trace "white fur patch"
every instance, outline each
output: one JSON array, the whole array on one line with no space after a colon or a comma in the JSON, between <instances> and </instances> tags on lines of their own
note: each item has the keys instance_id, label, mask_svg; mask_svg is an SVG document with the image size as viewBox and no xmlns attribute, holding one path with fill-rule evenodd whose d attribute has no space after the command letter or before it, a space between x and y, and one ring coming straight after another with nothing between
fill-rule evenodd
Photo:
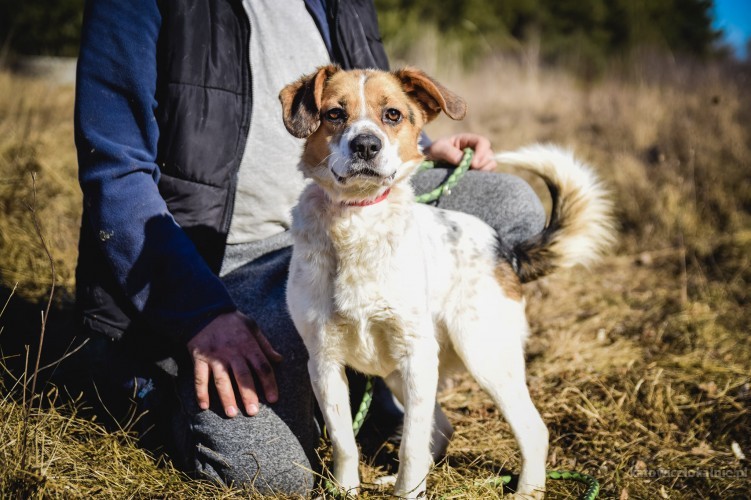
<instances>
[{"instance_id":1,"label":"white fur patch","mask_svg":"<svg viewBox=\"0 0 751 500\"><path fill-rule=\"evenodd\" d=\"M367 116L367 104L365 92L365 85L367 77L364 73L360 78L359 84L360 102L360 119L365 119Z\"/></svg>"}]
</instances>

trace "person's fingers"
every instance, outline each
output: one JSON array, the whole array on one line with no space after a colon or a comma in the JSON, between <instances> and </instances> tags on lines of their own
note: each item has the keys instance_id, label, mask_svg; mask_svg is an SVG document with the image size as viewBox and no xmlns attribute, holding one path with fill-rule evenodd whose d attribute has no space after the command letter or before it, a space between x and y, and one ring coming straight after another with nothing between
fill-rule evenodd
<instances>
[{"instance_id":1,"label":"person's fingers","mask_svg":"<svg viewBox=\"0 0 751 500\"><path fill-rule=\"evenodd\" d=\"M208 363L201 359L194 359L194 382L198 405L203 410L209 409L209 394L208 390L209 378L209 372L210 372Z\"/></svg>"},{"instance_id":2,"label":"person's fingers","mask_svg":"<svg viewBox=\"0 0 751 500\"><path fill-rule=\"evenodd\" d=\"M482 157L478 159L478 167L473 167L478 170L487 171L492 171L496 169L497 165L492 151L488 150Z\"/></svg>"},{"instance_id":3,"label":"person's fingers","mask_svg":"<svg viewBox=\"0 0 751 500\"><path fill-rule=\"evenodd\" d=\"M259 410L259 401L252 374L245 360L241 358L235 358L231 364L232 372L237 383L238 390L246 412L250 416L257 414Z\"/></svg>"},{"instance_id":4,"label":"person's fingers","mask_svg":"<svg viewBox=\"0 0 751 500\"><path fill-rule=\"evenodd\" d=\"M490 150L490 142L487 138L480 136L477 140L475 146L475 150L478 156L483 157L487 156Z\"/></svg>"},{"instance_id":5,"label":"person's fingers","mask_svg":"<svg viewBox=\"0 0 751 500\"><path fill-rule=\"evenodd\" d=\"M462 160L463 152L448 140L439 140L431 145L430 156L433 160L440 161L444 161L448 163L456 165Z\"/></svg>"},{"instance_id":6,"label":"person's fingers","mask_svg":"<svg viewBox=\"0 0 751 500\"><path fill-rule=\"evenodd\" d=\"M464 149L468 147L472 148L474 152L473 158L471 164L471 168L481 170L491 170L495 169L496 165L490 142L486 137L477 134L469 133L463 133L440 139L433 143L427 153L430 158L440 161L445 161L451 164L458 165L464 156Z\"/></svg>"},{"instance_id":7,"label":"person's fingers","mask_svg":"<svg viewBox=\"0 0 751 500\"><path fill-rule=\"evenodd\" d=\"M230 374L224 364L215 360L211 365L211 369L218 395L227 416L231 418L236 416L238 412Z\"/></svg>"},{"instance_id":8,"label":"person's fingers","mask_svg":"<svg viewBox=\"0 0 751 500\"><path fill-rule=\"evenodd\" d=\"M445 148L444 159L449 163L453 165L458 165L461 161L464 155L463 150L452 145L447 144Z\"/></svg>"},{"instance_id":9,"label":"person's fingers","mask_svg":"<svg viewBox=\"0 0 751 500\"><path fill-rule=\"evenodd\" d=\"M278 399L278 389L273 368L264 354L262 348L257 344L253 343L248 345L245 351L245 355L249 362L263 389L267 401L274 404Z\"/></svg>"},{"instance_id":10,"label":"person's fingers","mask_svg":"<svg viewBox=\"0 0 751 500\"><path fill-rule=\"evenodd\" d=\"M278 363L282 361L283 356L275 350L268 340L260 330L255 322L248 317L246 321L250 330L253 334L263 352L270 361Z\"/></svg>"},{"instance_id":11,"label":"person's fingers","mask_svg":"<svg viewBox=\"0 0 751 500\"><path fill-rule=\"evenodd\" d=\"M489 140L481 136L476 136L474 144L470 147L474 147L475 153L470 166L475 169L484 169L492 159L492 154Z\"/></svg>"}]
</instances>

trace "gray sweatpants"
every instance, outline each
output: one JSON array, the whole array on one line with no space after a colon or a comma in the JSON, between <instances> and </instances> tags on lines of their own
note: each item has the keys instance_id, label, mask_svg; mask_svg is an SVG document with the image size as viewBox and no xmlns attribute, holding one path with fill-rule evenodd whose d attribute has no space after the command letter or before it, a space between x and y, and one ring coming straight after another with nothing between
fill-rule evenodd
<instances>
[{"instance_id":1,"label":"gray sweatpants","mask_svg":"<svg viewBox=\"0 0 751 500\"><path fill-rule=\"evenodd\" d=\"M240 310L255 319L273 346L284 358L275 371L280 394L279 401L272 405L261 404L260 412L252 417L241 415L229 420L224 416L215 393L211 395L212 407L202 412L196 405L191 362L185 355L177 356L178 374L173 391L172 415L161 420L170 422L173 443L166 448L176 463L198 475L238 485L251 484L260 491L308 494L314 483L314 472L319 466L314 453L319 437L319 430L314 417L315 401L307 374L307 352L290 319L285 304L285 286L291 253L289 233L256 243L229 246L221 275ZM514 176L470 170L451 192L435 203L439 207L473 214L484 220L498 231L501 241L510 246L542 231L546 217L541 203L528 184ZM444 169L436 169L418 174L413 182L418 193L429 191L441 183L450 172Z\"/></svg>"}]
</instances>

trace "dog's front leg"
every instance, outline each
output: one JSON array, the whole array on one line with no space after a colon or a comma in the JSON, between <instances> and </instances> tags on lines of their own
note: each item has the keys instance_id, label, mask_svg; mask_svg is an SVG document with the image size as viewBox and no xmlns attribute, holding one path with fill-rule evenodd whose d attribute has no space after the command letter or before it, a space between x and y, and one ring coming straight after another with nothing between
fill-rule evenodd
<instances>
[{"instance_id":1,"label":"dog's front leg","mask_svg":"<svg viewBox=\"0 0 751 500\"><path fill-rule=\"evenodd\" d=\"M416 498L426 491L426 481L432 462L430 446L438 378L438 347L436 341L432 338L423 341L404 359L399 368L402 378L405 412L402 442L399 452L400 464L394 493L401 498Z\"/></svg>"},{"instance_id":2,"label":"dog's front leg","mask_svg":"<svg viewBox=\"0 0 751 500\"><path fill-rule=\"evenodd\" d=\"M431 438L431 455L434 462L441 460L445 455L451 439L454 433L453 427L442 410L437 400L434 406L433 422L433 426ZM403 386L402 374L397 371L394 371L384 379L385 382L393 394L402 406L406 405ZM383 480L388 481L389 477Z\"/></svg>"},{"instance_id":3,"label":"dog's front leg","mask_svg":"<svg viewBox=\"0 0 751 500\"><path fill-rule=\"evenodd\" d=\"M334 477L340 487L348 494L357 495L360 483L358 469L359 456L354 434L348 392L348 385L344 369L341 364L328 360L316 358L312 356L308 364L312 386L324 418L333 447Z\"/></svg>"}]
</instances>

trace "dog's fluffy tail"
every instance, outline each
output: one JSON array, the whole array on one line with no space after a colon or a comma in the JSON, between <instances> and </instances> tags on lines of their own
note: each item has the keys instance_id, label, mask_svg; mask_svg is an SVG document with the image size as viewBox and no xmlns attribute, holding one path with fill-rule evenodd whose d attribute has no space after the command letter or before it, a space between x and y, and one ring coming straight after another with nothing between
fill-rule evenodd
<instances>
[{"instance_id":1,"label":"dog's fluffy tail","mask_svg":"<svg viewBox=\"0 0 751 500\"><path fill-rule=\"evenodd\" d=\"M512 265L522 282L529 282L550 273L555 269L591 264L615 242L615 229L611 213L612 207L608 194L591 168L576 160L571 152L549 145L536 145L515 151L495 155L499 164L513 166L533 173L541 177L547 185L552 199L552 211L548 223L543 232L516 245L512 250L501 251Z\"/></svg>"}]
</instances>

